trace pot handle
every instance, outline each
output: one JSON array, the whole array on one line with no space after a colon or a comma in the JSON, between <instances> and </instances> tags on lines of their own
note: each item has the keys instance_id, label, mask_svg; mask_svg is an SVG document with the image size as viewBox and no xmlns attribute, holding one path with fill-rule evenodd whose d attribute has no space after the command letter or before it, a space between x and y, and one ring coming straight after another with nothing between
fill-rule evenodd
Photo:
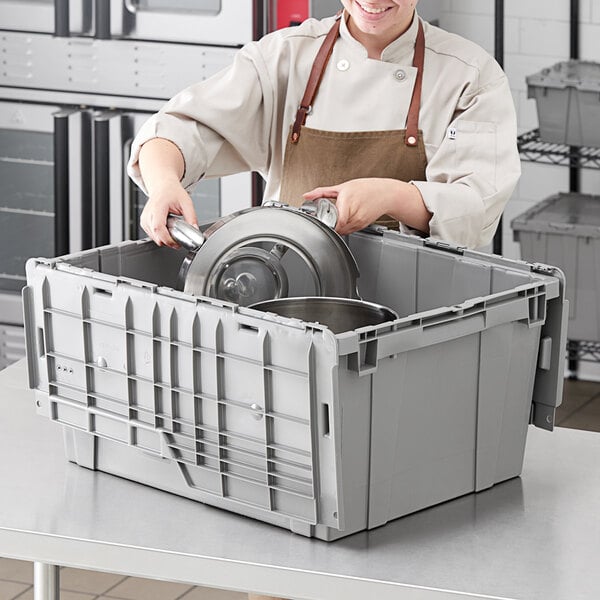
<instances>
[{"instance_id":1,"label":"pot handle","mask_svg":"<svg viewBox=\"0 0 600 600\"><path fill-rule=\"evenodd\" d=\"M196 250L201 247L205 240L204 236L201 231L200 231L188 223L182 217L178 215L169 214L167 221L167 227L172 238L183 247L189 250Z\"/></svg>"},{"instance_id":2,"label":"pot handle","mask_svg":"<svg viewBox=\"0 0 600 600\"><path fill-rule=\"evenodd\" d=\"M321 197L313 201L306 201L300 206L300 210L305 213L310 214L331 228L335 229L338 217L338 212L335 204L325 197Z\"/></svg>"}]
</instances>

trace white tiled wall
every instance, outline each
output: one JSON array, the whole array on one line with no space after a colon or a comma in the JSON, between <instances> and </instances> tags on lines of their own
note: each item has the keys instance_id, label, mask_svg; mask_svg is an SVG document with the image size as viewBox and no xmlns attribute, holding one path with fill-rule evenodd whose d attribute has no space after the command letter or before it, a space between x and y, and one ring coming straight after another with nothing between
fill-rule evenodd
<instances>
[{"instance_id":1,"label":"white tiled wall","mask_svg":"<svg viewBox=\"0 0 600 600\"><path fill-rule=\"evenodd\" d=\"M570 38L570 2L566 0L551 2L547 0L505 0L504 41L504 67L510 81L518 116L520 133L533 129L538 125L535 101L527 99L526 76L537 72L542 68L569 58ZM419 9L425 18L437 18L441 27L464 36L478 43L490 53L494 54L494 0L420 0ZM569 191L568 168L528 163L524 162L522 179L507 207L504 217L503 240L503 254L512 258L519 258L518 245L513 242L510 222L514 217L544 198L559 191ZM600 62L600 0L580 0L580 58ZM600 194L600 170L582 169L581 192Z\"/></svg>"}]
</instances>

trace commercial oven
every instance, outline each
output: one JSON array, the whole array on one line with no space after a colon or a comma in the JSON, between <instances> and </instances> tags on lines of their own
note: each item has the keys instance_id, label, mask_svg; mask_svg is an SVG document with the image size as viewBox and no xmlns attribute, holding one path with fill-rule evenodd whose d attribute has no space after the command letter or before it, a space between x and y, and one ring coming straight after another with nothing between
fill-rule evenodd
<instances>
[{"instance_id":1,"label":"commercial oven","mask_svg":"<svg viewBox=\"0 0 600 600\"><path fill-rule=\"evenodd\" d=\"M309 17L322 18L335 14L341 7L341 0L0 0L0 22L2 30L37 32L65 36L89 35L101 39L119 39L144 40L238 46L260 37L264 32L298 24Z\"/></svg>"},{"instance_id":2,"label":"commercial oven","mask_svg":"<svg viewBox=\"0 0 600 600\"><path fill-rule=\"evenodd\" d=\"M0 27L5 30L46 33L65 37L87 35L100 39L122 39L211 44L219 46L240 46L259 37L264 31L264 0L0 0Z\"/></svg>"},{"instance_id":3,"label":"commercial oven","mask_svg":"<svg viewBox=\"0 0 600 600\"><path fill-rule=\"evenodd\" d=\"M296 24L310 16L319 18L333 14L342 6L337 0L75 0L0 0L0 51L4 68L0 69L0 224L4 234L0 240L0 368L24 352L20 292L25 282L24 264L30 256L50 257L145 236L139 227L139 216L147 197L128 180L125 168L133 137L143 122L171 96L191 83L204 79L231 63L238 47L278 27ZM260 202L263 189L258 175L243 174L200 182L191 195L200 219L211 219Z\"/></svg>"},{"instance_id":4,"label":"commercial oven","mask_svg":"<svg viewBox=\"0 0 600 600\"><path fill-rule=\"evenodd\" d=\"M128 0L123 2L83 0L0 0L0 51L4 68L0 69L0 223L3 233L0 243L0 368L24 353L20 291L25 282L25 261L31 257L60 255L146 235L139 229L139 216L146 199L126 176L126 164L134 135L145 120L179 90L211 75L232 62L236 49L263 33L265 13L262 0ZM211 219L250 206L258 186L249 173L213 180L202 180L191 194L200 219Z\"/></svg>"},{"instance_id":5,"label":"commercial oven","mask_svg":"<svg viewBox=\"0 0 600 600\"><path fill-rule=\"evenodd\" d=\"M0 100L0 228L3 234L0 240L0 329L20 327L22 323L20 291L25 283L25 261L31 257L50 257L146 236L139 226L139 216L147 197L127 178L126 165L133 137L150 112L114 107L68 104L69 95L53 94L64 102L56 103ZM211 219L250 206L252 202L251 175L246 173L219 179L201 180L191 194L199 219ZM6 352L15 354L16 332L11 329L11 348L6 345L7 337L3 336L0 345L0 366L5 366ZM37 97L35 92L29 92L29 99Z\"/></svg>"},{"instance_id":6,"label":"commercial oven","mask_svg":"<svg viewBox=\"0 0 600 600\"><path fill-rule=\"evenodd\" d=\"M5 30L34 32L50 34L56 33L58 29L69 31L74 35L88 35L92 33L93 14L94 0L0 0L0 29ZM98 6L102 6L103 0L99 0Z\"/></svg>"}]
</instances>

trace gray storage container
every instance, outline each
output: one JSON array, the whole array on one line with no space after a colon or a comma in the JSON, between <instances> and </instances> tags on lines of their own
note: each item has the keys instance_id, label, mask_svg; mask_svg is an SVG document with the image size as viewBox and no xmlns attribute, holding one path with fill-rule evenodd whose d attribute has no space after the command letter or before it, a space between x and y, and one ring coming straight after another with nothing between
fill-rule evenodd
<instances>
[{"instance_id":1,"label":"gray storage container","mask_svg":"<svg viewBox=\"0 0 600 600\"><path fill-rule=\"evenodd\" d=\"M586 341L600 341L600 196L577 193L559 193L544 200L513 220L511 224L515 241L519 242L522 257L527 260L545 262L555 265L564 272L566 283L566 295L570 306L568 329L568 337L573 340Z\"/></svg>"},{"instance_id":2,"label":"gray storage container","mask_svg":"<svg viewBox=\"0 0 600 600\"><path fill-rule=\"evenodd\" d=\"M401 317L395 321L335 335L325 327L206 298L197 298L172 289L183 255L148 241L126 242L57 259L31 259L27 265L28 284L24 291L29 377L41 413L64 426L67 457L78 464L118 475L325 540L333 540L466 493L482 490L521 473L528 422L552 430L555 407L561 402L566 317L561 274L553 268L522 263L381 230L353 234L348 241L360 267L360 292L365 299L394 308Z\"/></svg>"},{"instance_id":3,"label":"gray storage container","mask_svg":"<svg viewBox=\"0 0 600 600\"><path fill-rule=\"evenodd\" d=\"M539 137L543 141L578 146L600 147L600 63L587 61L572 60L558 63L526 78L528 86L528 97L536 100L539 123Z\"/></svg>"}]
</instances>

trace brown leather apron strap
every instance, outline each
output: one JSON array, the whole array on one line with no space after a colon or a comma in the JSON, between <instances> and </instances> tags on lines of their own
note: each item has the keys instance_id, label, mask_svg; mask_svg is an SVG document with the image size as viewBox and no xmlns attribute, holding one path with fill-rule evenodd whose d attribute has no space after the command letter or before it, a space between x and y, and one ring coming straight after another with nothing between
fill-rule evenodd
<instances>
[{"instance_id":1,"label":"brown leather apron strap","mask_svg":"<svg viewBox=\"0 0 600 600\"><path fill-rule=\"evenodd\" d=\"M417 145L418 135L418 127L421 96L423 73L425 50L425 40L422 22L419 18L419 25L415 45L415 49L413 59L413 67L417 67L417 74L414 87L406 124L406 132L405 141L406 145L413 146Z\"/></svg>"},{"instance_id":2,"label":"brown leather apron strap","mask_svg":"<svg viewBox=\"0 0 600 600\"><path fill-rule=\"evenodd\" d=\"M305 122L306 118L316 94L339 33L342 11L340 11L336 17L336 21L326 36L318 52L310 73L308 83L294 122L292 129L291 139L292 143L296 143L300 136L300 131Z\"/></svg>"},{"instance_id":3,"label":"brown leather apron strap","mask_svg":"<svg viewBox=\"0 0 600 600\"><path fill-rule=\"evenodd\" d=\"M312 67L307 85L302 100L292 127L291 142L296 144L300 136L301 128L305 123L307 114L310 110L322 79L323 75L339 33L342 11L340 11L336 17L335 23L326 36L318 52ZM418 138L418 131L425 49L425 40L422 22L419 18L418 28L413 59L413 67L417 68L417 73L406 124L405 144L409 146L416 146Z\"/></svg>"}]
</instances>

